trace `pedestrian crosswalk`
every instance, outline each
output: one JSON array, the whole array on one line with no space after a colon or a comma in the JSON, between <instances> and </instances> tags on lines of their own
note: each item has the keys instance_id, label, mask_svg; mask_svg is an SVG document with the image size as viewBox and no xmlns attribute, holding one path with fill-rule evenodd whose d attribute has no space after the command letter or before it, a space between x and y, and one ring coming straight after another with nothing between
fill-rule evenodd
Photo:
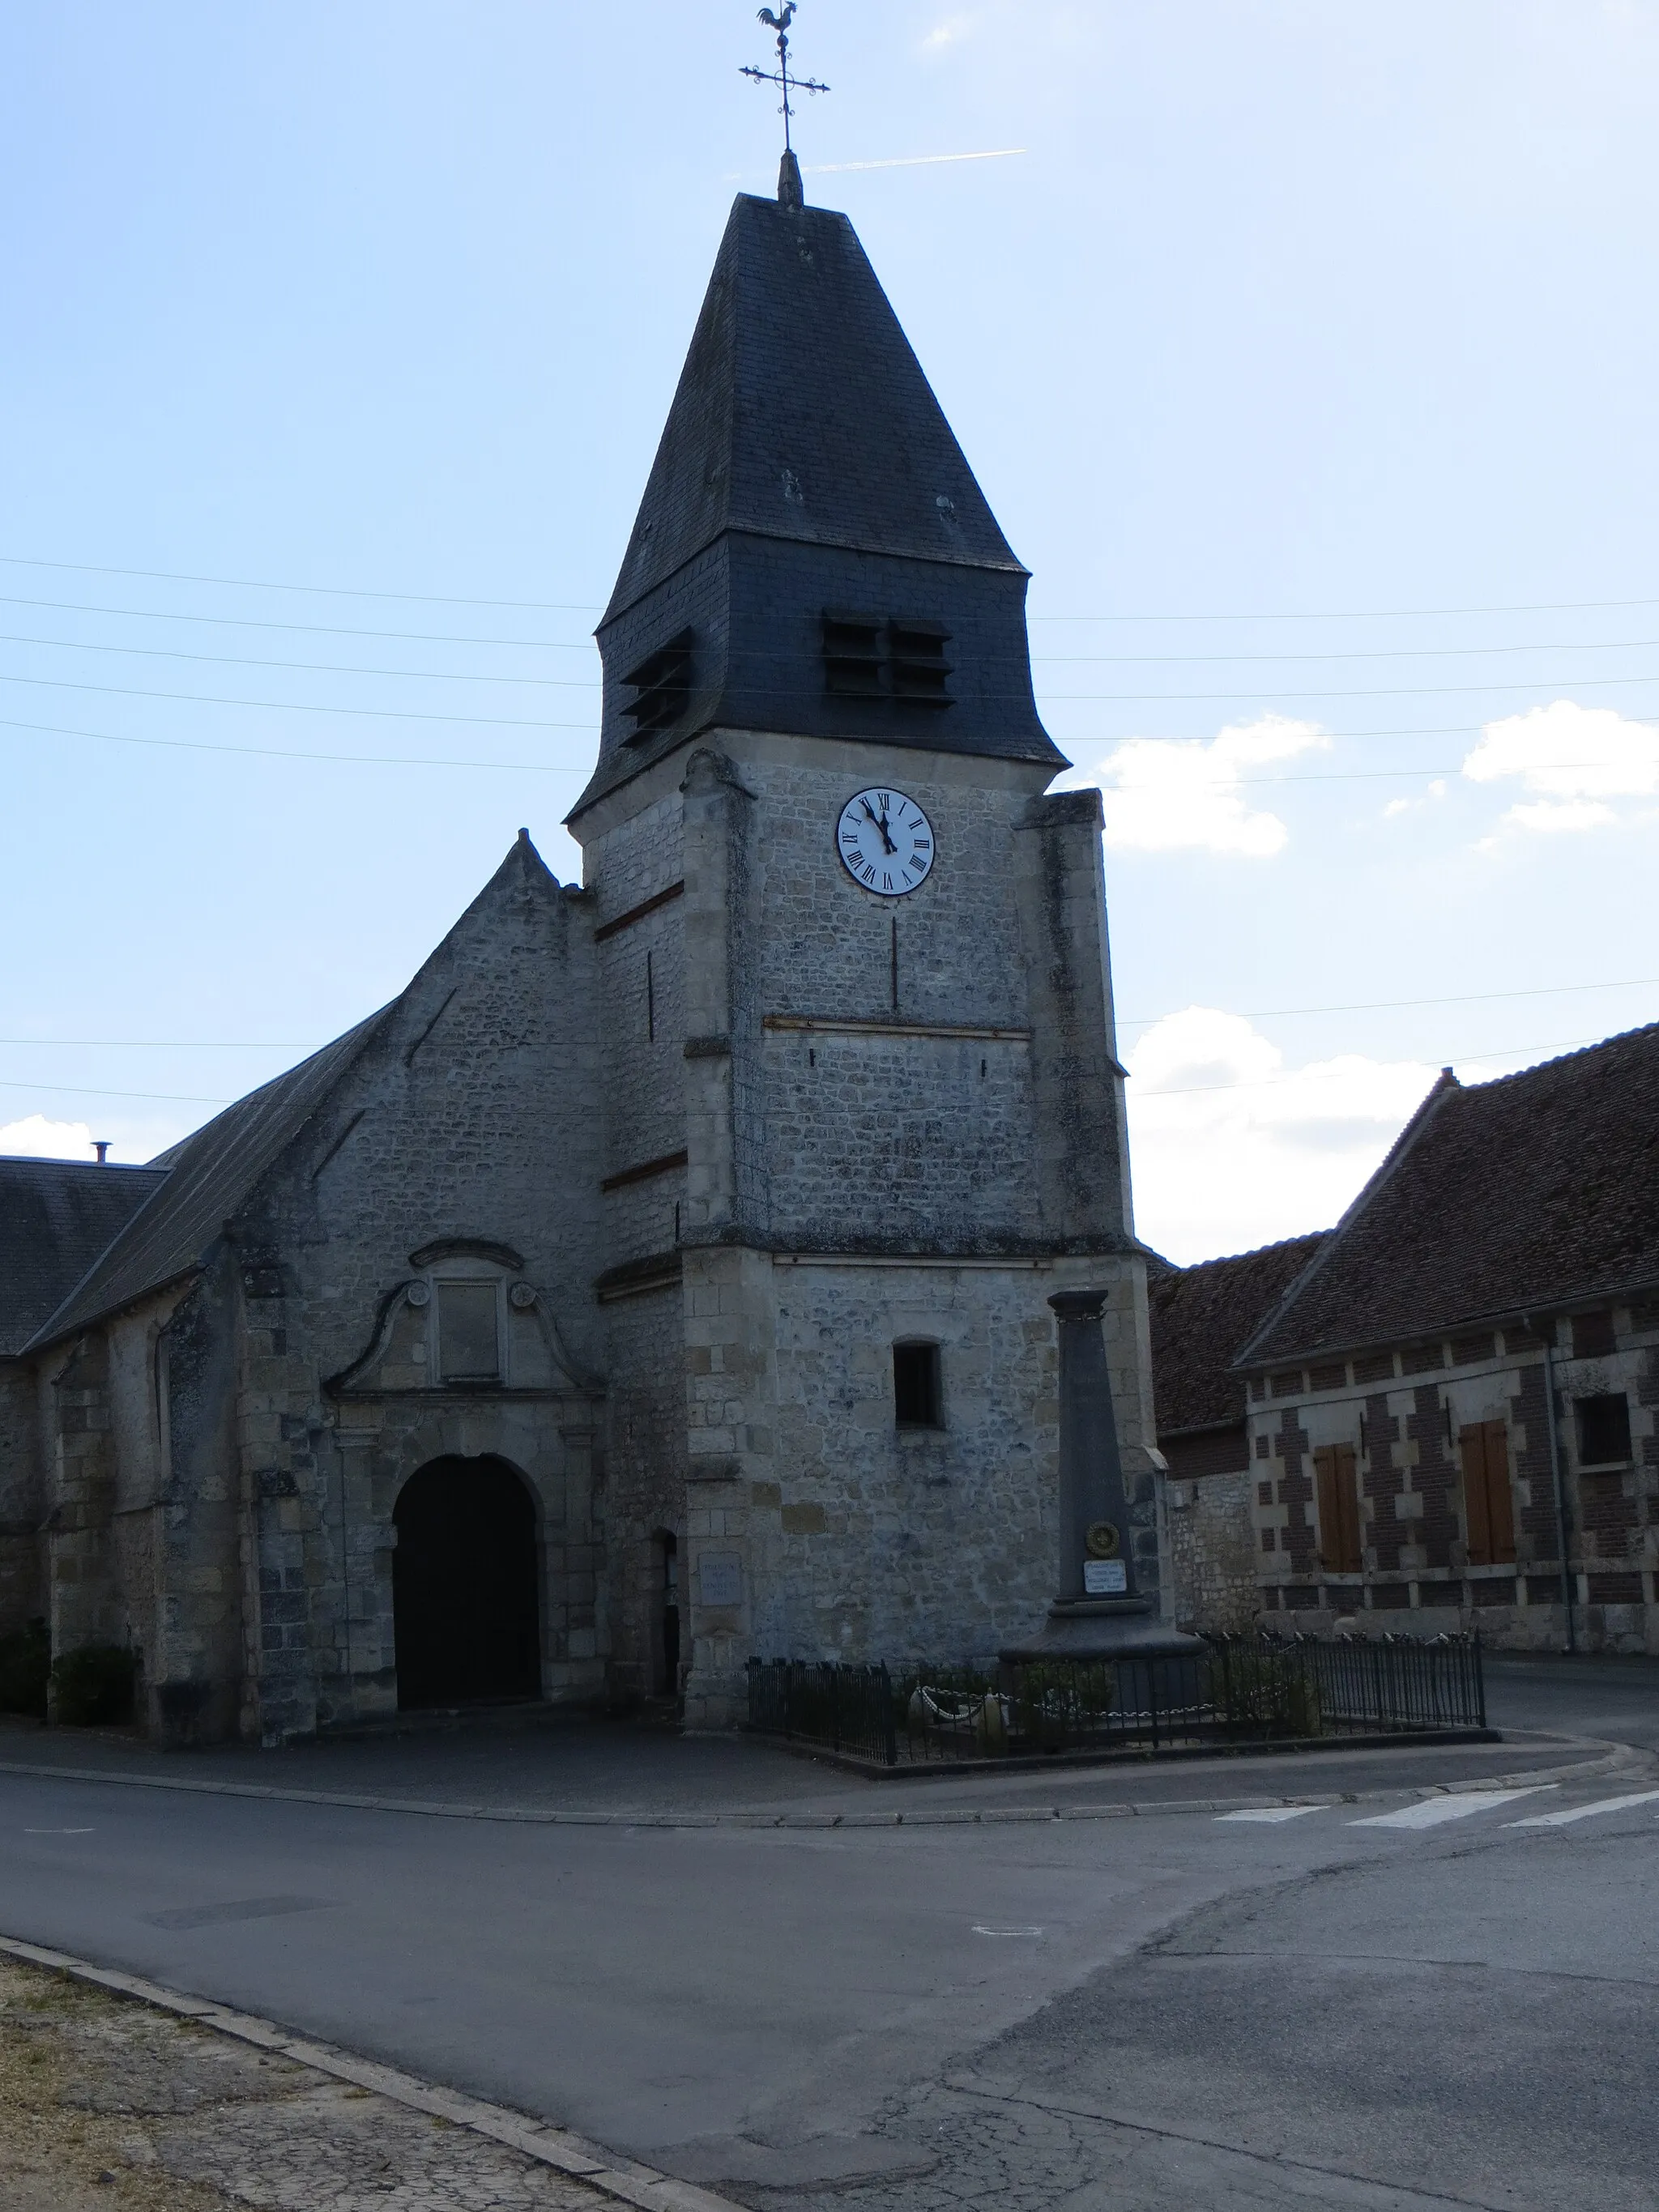
<instances>
[{"instance_id":1,"label":"pedestrian crosswalk","mask_svg":"<svg viewBox=\"0 0 1659 2212\"><path fill-rule=\"evenodd\" d=\"M1365 1817L1348 1823L1350 1826L1407 1829L1425 1829L1463 1819L1536 1793L1537 1789L1554 1785L1534 1785L1520 1788L1442 1794L1381 1814Z\"/></svg>"},{"instance_id":2,"label":"pedestrian crosswalk","mask_svg":"<svg viewBox=\"0 0 1659 2212\"><path fill-rule=\"evenodd\" d=\"M1382 1813L1350 1819L1345 1824L1351 1828L1419 1832L1498 1810L1522 1799L1559 1791L1559 1784L1534 1784L1507 1787L1444 1790ZM1619 1795L1528 1814L1501 1824L1510 1829L1546 1829L1566 1827L1595 1816L1630 1811L1649 1805L1659 1807L1659 1789ZM1276 1826L1344 1809L1332 1802L1243 1808L1215 1816L1218 1824Z\"/></svg>"},{"instance_id":3,"label":"pedestrian crosswalk","mask_svg":"<svg viewBox=\"0 0 1659 2212\"><path fill-rule=\"evenodd\" d=\"M1538 1827L1566 1826L1595 1815L1624 1810L1659 1801L1659 1789L1602 1800L1588 1804L1571 1807L1528 1818L1508 1825L1518 1827Z\"/></svg>"}]
</instances>

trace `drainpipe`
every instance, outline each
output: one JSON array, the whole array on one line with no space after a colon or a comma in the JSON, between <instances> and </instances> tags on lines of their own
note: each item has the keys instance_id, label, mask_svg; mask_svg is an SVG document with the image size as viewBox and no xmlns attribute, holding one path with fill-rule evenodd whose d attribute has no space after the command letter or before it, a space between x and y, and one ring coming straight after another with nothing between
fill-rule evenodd
<instances>
[{"instance_id":1,"label":"drainpipe","mask_svg":"<svg viewBox=\"0 0 1659 2212\"><path fill-rule=\"evenodd\" d=\"M1528 1330L1541 1336L1544 1348L1544 1372L1550 1462L1559 1547L1561 1586L1565 1622L1567 1654L1576 1656L1577 1649L1573 1579L1569 1558L1569 1522L1559 1449L1558 1403L1554 1376L1554 1319L1538 1320L1530 1314L1522 1314L1522 1320Z\"/></svg>"}]
</instances>

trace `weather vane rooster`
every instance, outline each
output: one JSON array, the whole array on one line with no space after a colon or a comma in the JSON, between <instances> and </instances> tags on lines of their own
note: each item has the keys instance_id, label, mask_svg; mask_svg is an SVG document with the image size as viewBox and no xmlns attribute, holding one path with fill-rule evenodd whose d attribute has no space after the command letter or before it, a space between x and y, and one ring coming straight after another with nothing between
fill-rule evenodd
<instances>
[{"instance_id":1,"label":"weather vane rooster","mask_svg":"<svg viewBox=\"0 0 1659 2212\"><path fill-rule=\"evenodd\" d=\"M780 12L763 7L759 9L757 20L776 33L778 68L769 72L753 66L743 66L740 72L755 82L779 85L782 96L780 110L785 123L785 148L781 171L780 198L799 206L801 195L799 171L792 145L791 125L793 115L792 92L814 94L827 92L831 88L818 81L792 76L789 58L789 27L797 11L796 0L786 0Z\"/></svg>"}]
</instances>

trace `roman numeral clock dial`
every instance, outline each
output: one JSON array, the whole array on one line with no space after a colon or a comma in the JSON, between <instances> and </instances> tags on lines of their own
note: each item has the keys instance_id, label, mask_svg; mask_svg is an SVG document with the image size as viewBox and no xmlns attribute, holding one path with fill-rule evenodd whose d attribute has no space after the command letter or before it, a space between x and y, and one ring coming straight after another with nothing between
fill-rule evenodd
<instances>
[{"instance_id":1,"label":"roman numeral clock dial","mask_svg":"<svg viewBox=\"0 0 1659 2212\"><path fill-rule=\"evenodd\" d=\"M883 896L898 897L918 888L932 871L936 850L933 827L916 801L900 791L873 787L856 793L842 809L836 830L836 847L848 873L863 888Z\"/></svg>"}]
</instances>

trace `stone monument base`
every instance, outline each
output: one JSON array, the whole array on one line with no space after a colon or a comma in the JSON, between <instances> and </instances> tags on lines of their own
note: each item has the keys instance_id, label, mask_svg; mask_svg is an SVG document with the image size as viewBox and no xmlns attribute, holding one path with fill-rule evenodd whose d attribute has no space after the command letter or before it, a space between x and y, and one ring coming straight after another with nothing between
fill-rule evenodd
<instances>
[{"instance_id":1,"label":"stone monument base","mask_svg":"<svg viewBox=\"0 0 1659 2212\"><path fill-rule=\"evenodd\" d=\"M1168 1626L1155 1612L1150 1598L1126 1597L1055 1601L1042 1629L1028 1643L1003 1649L998 1656L1006 1662L1054 1660L1091 1662L1195 1656L1205 1648L1200 1638Z\"/></svg>"}]
</instances>

